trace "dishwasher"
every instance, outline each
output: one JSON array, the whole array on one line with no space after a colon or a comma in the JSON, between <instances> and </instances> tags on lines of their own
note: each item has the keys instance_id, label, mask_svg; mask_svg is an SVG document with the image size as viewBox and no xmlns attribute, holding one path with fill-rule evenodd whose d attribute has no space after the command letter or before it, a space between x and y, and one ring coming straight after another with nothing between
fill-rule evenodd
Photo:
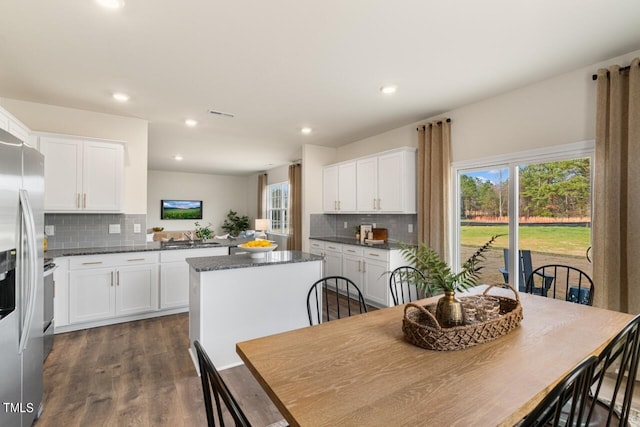
<instances>
[{"instance_id":1,"label":"dishwasher","mask_svg":"<svg viewBox=\"0 0 640 427\"><path fill-rule=\"evenodd\" d=\"M45 259L43 279L44 296L43 317L43 337L44 343L43 360L46 359L53 347L54 331L54 307L55 285L53 273L57 267L50 259Z\"/></svg>"}]
</instances>

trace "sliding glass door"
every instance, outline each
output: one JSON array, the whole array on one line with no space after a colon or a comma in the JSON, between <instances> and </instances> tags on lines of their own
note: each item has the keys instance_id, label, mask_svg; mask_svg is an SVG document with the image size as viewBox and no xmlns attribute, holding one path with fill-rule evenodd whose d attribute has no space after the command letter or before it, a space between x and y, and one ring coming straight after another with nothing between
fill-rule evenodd
<instances>
[{"instance_id":1,"label":"sliding glass door","mask_svg":"<svg viewBox=\"0 0 640 427\"><path fill-rule=\"evenodd\" d=\"M550 264L562 264L576 267L591 275L590 243L591 239L591 200L593 152L592 143L582 143L554 149L547 152L536 152L510 158L489 159L482 162L454 165L453 171L455 220L452 232L454 241L452 258L457 268L493 235L500 235L487 255L481 275L481 283L509 283L517 289L524 290L526 278L535 268Z\"/></svg>"}]
</instances>

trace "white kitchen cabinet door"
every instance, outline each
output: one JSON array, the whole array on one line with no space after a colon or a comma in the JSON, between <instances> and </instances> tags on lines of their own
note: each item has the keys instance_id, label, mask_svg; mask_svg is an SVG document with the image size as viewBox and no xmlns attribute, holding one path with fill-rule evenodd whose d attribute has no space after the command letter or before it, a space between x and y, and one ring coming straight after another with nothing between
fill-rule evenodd
<instances>
[{"instance_id":1,"label":"white kitchen cabinet door","mask_svg":"<svg viewBox=\"0 0 640 427\"><path fill-rule=\"evenodd\" d=\"M377 210L378 200L378 160L376 156L371 158L362 159L357 161L357 211L362 212L373 212Z\"/></svg>"},{"instance_id":2,"label":"white kitchen cabinet door","mask_svg":"<svg viewBox=\"0 0 640 427\"><path fill-rule=\"evenodd\" d=\"M46 211L78 211L81 207L82 182L81 178L82 170L82 141L69 139L46 137L42 136L40 140L41 151L45 157L45 183L46 187L44 204Z\"/></svg>"},{"instance_id":3,"label":"white kitchen cabinet door","mask_svg":"<svg viewBox=\"0 0 640 427\"><path fill-rule=\"evenodd\" d=\"M161 291L160 304L162 309L181 307L185 307L189 305L189 266L185 261L179 262L163 263L161 266Z\"/></svg>"},{"instance_id":4,"label":"white kitchen cabinet door","mask_svg":"<svg viewBox=\"0 0 640 427\"><path fill-rule=\"evenodd\" d=\"M338 167L338 211L343 212L355 212L356 210L357 197L356 172L356 162L349 162L351 163L340 164Z\"/></svg>"},{"instance_id":5,"label":"white kitchen cabinet door","mask_svg":"<svg viewBox=\"0 0 640 427\"><path fill-rule=\"evenodd\" d=\"M362 266L363 258L360 256L355 256L343 254L342 259L342 266L343 276L351 280L360 289L361 293L363 289L363 281L364 279L362 270ZM345 291L345 288L340 290Z\"/></svg>"},{"instance_id":6,"label":"white kitchen cabinet door","mask_svg":"<svg viewBox=\"0 0 640 427\"><path fill-rule=\"evenodd\" d=\"M150 265L141 265L124 267L120 267L115 271L116 293L116 315L128 315L157 310L158 306L158 298L157 294L158 284L158 266L154 264Z\"/></svg>"},{"instance_id":7,"label":"white kitchen cabinet door","mask_svg":"<svg viewBox=\"0 0 640 427\"><path fill-rule=\"evenodd\" d=\"M385 306L389 306L388 298L389 288L388 279L389 281L388 269L389 267L387 261L373 261L369 259L363 259L364 287L363 292L366 300L372 302L377 305Z\"/></svg>"},{"instance_id":8,"label":"white kitchen cabinet door","mask_svg":"<svg viewBox=\"0 0 640 427\"><path fill-rule=\"evenodd\" d=\"M82 205L84 211L106 212L111 211L117 212L122 210L123 202L123 146L119 144L88 141L84 143L82 188L83 186Z\"/></svg>"},{"instance_id":9,"label":"white kitchen cabinet door","mask_svg":"<svg viewBox=\"0 0 640 427\"><path fill-rule=\"evenodd\" d=\"M115 316L115 273L113 269L109 268L98 268L96 269L91 269L71 271L69 277L69 319L70 323L79 323L105 319Z\"/></svg>"},{"instance_id":10,"label":"white kitchen cabinet door","mask_svg":"<svg viewBox=\"0 0 640 427\"><path fill-rule=\"evenodd\" d=\"M61 136L39 135L40 149L45 157L45 211L74 213L81 212L123 212L123 203L124 147L120 143L89 140L83 140L79 138Z\"/></svg>"},{"instance_id":11,"label":"white kitchen cabinet door","mask_svg":"<svg viewBox=\"0 0 640 427\"><path fill-rule=\"evenodd\" d=\"M396 152L378 156L378 175L377 179L378 187L378 210L382 212L402 212L405 210L404 199L405 193L403 190L406 186L404 173L404 158L405 152Z\"/></svg>"},{"instance_id":12,"label":"white kitchen cabinet door","mask_svg":"<svg viewBox=\"0 0 640 427\"><path fill-rule=\"evenodd\" d=\"M326 212L333 212L338 210L338 166L331 166L323 169L323 210Z\"/></svg>"},{"instance_id":13,"label":"white kitchen cabinet door","mask_svg":"<svg viewBox=\"0 0 640 427\"><path fill-rule=\"evenodd\" d=\"M325 251L324 256L325 254L325 265L324 276L342 276L342 254L333 252Z\"/></svg>"}]
</instances>

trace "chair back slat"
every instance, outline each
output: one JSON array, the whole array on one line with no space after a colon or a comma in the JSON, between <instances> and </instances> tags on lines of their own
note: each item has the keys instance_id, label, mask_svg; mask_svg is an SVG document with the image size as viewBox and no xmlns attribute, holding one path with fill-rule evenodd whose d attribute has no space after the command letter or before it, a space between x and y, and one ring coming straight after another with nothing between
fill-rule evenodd
<instances>
[{"instance_id":1,"label":"chair back slat","mask_svg":"<svg viewBox=\"0 0 640 427\"><path fill-rule=\"evenodd\" d=\"M391 295L395 305L408 303L430 295L422 295L416 284L417 282L422 281L423 284L425 279L421 271L411 266L402 266L395 269L391 274L389 280L389 284Z\"/></svg>"},{"instance_id":2,"label":"chair back slat","mask_svg":"<svg viewBox=\"0 0 640 427\"><path fill-rule=\"evenodd\" d=\"M217 410L218 422L221 427L225 427L221 402L223 403L233 419L236 427L251 427L250 423L238 404L202 346L200 342L196 340L194 344L197 353L206 411L208 426L212 427L216 426L213 410L213 402L210 395L213 394Z\"/></svg>"},{"instance_id":3,"label":"chair back slat","mask_svg":"<svg viewBox=\"0 0 640 427\"><path fill-rule=\"evenodd\" d=\"M362 293L358 287L350 279L340 276L329 276L316 281L311 287L307 295L307 307L309 323L312 326L323 322L350 316L367 312L367 307ZM322 302L323 307L320 307L320 302Z\"/></svg>"},{"instance_id":4,"label":"chair back slat","mask_svg":"<svg viewBox=\"0 0 640 427\"><path fill-rule=\"evenodd\" d=\"M535 294L587 305L592 305L595 291L594 285L592 280L587 273L577 268L570 266L558 264L549 264L537 268L528 276L525 289L527 293Z\"/></svg>"}]
</instances>

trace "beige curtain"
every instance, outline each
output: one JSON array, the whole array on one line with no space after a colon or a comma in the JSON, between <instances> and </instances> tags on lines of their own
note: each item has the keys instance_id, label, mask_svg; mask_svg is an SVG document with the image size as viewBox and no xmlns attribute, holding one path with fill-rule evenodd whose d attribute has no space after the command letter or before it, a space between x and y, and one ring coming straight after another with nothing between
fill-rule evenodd
<instances>
[{"instance_id":1,"label":"beige curtain","mask_svg":"<svg viewBox=\"0 0 640 427\"><path fill-rule=\"evenodd\" d=\"M428 124L418 129L418 183L417 187L418 199L418 242L424 242L438 252L442 259L448 259L448 238L447 234L448 216L448 199L450 175L450 134L451 126L449 118Z\"/></svg>"},{"instance_id":2,"label":"beige curtain","mask_svg":"<svg viewBox=\"0 0 640 427\"><path fill-rule=\"evenodd\" d=\"M258 175L258 187L257 214L256 218L266 218L266 189L267 185L268 177L267 173L262 173Z\"/></svg>"},{"instance_id":3,"label":"beige curtain","mask_svg":"<svg viewBox=\"0 0 640 427\"><path fill-rule=\"evenodd\" d=\"M288 171L289 189L289 233L287 243L287 250L302 250L302 212L301 189L301 164L291 164Z\"/></svg>"},{"instance_id":4,"label":"beige curtain","mask_svg":"<svg viewBox=\"0 0 640 427\"><path fill-rule=\"evenodd\" d=\"M601 307L636 314L640 312L640 121L640 59L635 58L628 70L621 70L618 65L597 71L596 139L593 228L593 271L595 288L594 305Z\"/></svg>"}]
</instances>

